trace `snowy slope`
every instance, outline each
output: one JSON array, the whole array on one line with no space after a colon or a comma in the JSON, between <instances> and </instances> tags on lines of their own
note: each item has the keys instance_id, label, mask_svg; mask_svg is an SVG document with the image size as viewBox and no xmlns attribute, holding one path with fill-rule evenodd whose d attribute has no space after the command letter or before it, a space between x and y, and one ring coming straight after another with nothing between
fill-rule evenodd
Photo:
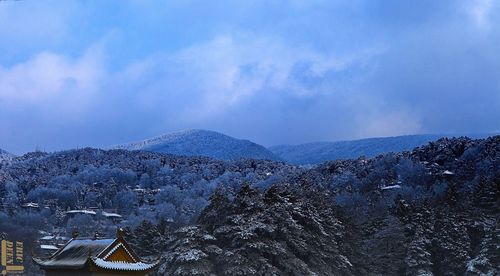
<instances>
[{"instance_id":1,"label":"snowy slope","mask_svg":"<svg viewBox=\"0 0 500 276\"><path fill-rule=\"evenodd\" d=\"M8 161L13 160L11 159L15 156L1 149L0 150L0 163L2 163L4 161Z\"/></svg>"},{"instance_id":2,"label":"snowy slope","mask_svg":"<svg viewBox=\"0 0 500 276\"><path fill-rule=\"evenodd\" d=\"M137 150L142 150L155 152L189 156L206 156L218 159L227 160L245 158L279 160L271 151L262 146L247 140L241 140L217 132L205 130L197 130L195 129L166 134L149 139L133 143L117 146L116 149Z\"/></svg>"}]
</instances>

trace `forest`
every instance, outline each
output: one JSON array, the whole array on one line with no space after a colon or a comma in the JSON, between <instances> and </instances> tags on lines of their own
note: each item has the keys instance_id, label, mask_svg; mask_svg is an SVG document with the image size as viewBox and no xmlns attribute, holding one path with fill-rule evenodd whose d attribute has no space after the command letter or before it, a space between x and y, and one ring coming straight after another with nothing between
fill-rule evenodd
<instances>
[{"instance_id":1,"label":"forest","mask_svg":"<svg viewBox=\"0 0 500 276\"><path fill-rule=\"evenodd\" d=\"M370 158L329 161L313 167L304 167L273 161L245 159L222 161L206 157L187 157L142 151L81 149L53 153L35 152L1 162L0 171L0 234L10 240L21 240L36 255L48 254L40 248L41 244L58 245L76 229L84 236L112 237L118 227L126 228L128 240L145 259L162 257L158 275L496 275L500 266L499 237L500 136L485 139L443 138L411 151L385 154ZM31 263L27 267L33 274L40 273Z\"/></svg>"}]
</instances>

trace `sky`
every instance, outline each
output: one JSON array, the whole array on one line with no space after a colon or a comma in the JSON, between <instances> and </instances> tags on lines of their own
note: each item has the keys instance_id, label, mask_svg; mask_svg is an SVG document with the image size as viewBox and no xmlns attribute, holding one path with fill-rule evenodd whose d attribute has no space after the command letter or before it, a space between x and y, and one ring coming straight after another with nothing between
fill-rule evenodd
<instances>
[{"instance_id":1,"label":"sky","mask_svg":"<svg viewBox=\"0 0 500 276\"><path fill-rule=\"evenodd\" d=\"M0 1L0 148L18 154L37 149L52 151L89 146L104 147L142 139L178 130L195 128L213 130L269 146L274 145L425 133L487 133L500 131L500 2L492 0L291 0L205 1L183 0L53 0L25 0L21 1Z\"/></svg>"}]
</instances>

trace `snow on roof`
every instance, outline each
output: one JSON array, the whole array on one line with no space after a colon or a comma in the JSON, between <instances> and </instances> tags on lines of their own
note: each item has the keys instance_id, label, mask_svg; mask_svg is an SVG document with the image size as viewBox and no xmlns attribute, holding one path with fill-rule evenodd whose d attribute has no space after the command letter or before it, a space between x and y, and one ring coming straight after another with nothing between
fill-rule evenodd
<instances>
[{"instance_id":1,"label":"snow on roof","mask_svg":"<svg viewBox=\"0 0 500 276\"><path fill-rule=\"evenodd\" d=\"M104 211L103 210L102 215L109 218L121 218L123 217L119 214L115 213L109 213Z\"/></svg>"},{"instance_id":2,"label":"snow on roof","mask_svg":"<svg viewBox=\"0 0 500 276\"><path fill-rule=\"evenodd\" d=\"M389 186L386 186L381 188L381 190L397 189L401 188L401 186L399 185L393 185Z\"/></svg>"},{"instance_id":3,"label":"snow on roof","mask_svg":"<svg viewBox=\"0 0 500 276\"><path fill-rule=\"evenodd\" d=\"M29 203L23 204L22 207L34 208L38 208L39 206L39 204L38 203L30 202Z\"/></svg>"},{"instance_id":4,"label":"snow on roof","mask_svg":"<svg viewBox=\"0 0 500 276\"><path fill-rule=\"evenodd\" d=\"M42 269L46 270L54 269L58 270L65 269L85 269L89 264L89 262L102 269L113 271L147 271L155 268L159 265L159 261L150 264L140 261L139 257L129 250L124 240L121 239L121 228L117 233L117 239L101 239L79 238L73 238L59 249L52 245L43 245L47 249L56 249L57 251L47 259L33 258L33 261ZM131 262L123 261L115 261L107 260L118 248L122 248L131 258Z\"/></svg>"},{"instance_id":5,"label":"snow on roof","mask_svg":"<svg viewBox=\"0 0 500 276\"><path fill-rule=\"evenodd\" d=\"M43 244L39 246L41 247L39 248L46 250L58 250L58 247L57 247L53 245L49 245Z\"/></svg>"},{"instance_id":6,"label":"snow on roof","mask_svg":"<svg viewBox=\"0 0 500 276\"><path fill-rule=\"evenodd\" d=\"M119 243L106 254L103 258L103 259L107 259L110 256L117 250L120 248L123 248L127 253L134 261L139 261L133 256L135 255L131 254L129 250L121 243Z\"/></svg>"},{"instance_id":7,"label":"snow on roof","mask_svg":"<svg viewBox=\"0 0 500 276\"><path fill-rule=\"evenodd\" d=\"M115 270L136 271L143 271L151 269L155 267L158 263L158 261L152 264L142 263L144 262L131 263L120 261L105 261L104 259L100 258L92 258L92 260L96 266L106 269Z\"/></svg>"},{"instance_id":8,"label":"snow on roof","mask_svg":"<svg viewBox=\"0 0 500 276\"><path fill-rule=\"evenodd\" d=\"M39 239L41 240L50 240L54 239L54 236L48 235L46 236L44 236Z\"/></svg>"},{"instance_id":9,"label":"snow on roof","mask_svg":"<svg viewBox=\"0 0 500 276\"><path fill-rule=\"evenodd\" d=\"M56 252L48 259L44 260L37 258L32 259L43 269L46 268L56 267L60 268L77 269L84 267L89 257L94 257L96 256L114 242L114 239L102 239L98 240L82 238L84 239L77 238L71 240L63 247Z\"/></svg>"},{"instance_id":10,"label":"snow on roof","mask_svg":"<svg viewBox=\"0 0 500 276\"><path fill-rule=\"evenodd\" d=\"M441 174L446 175L454 175L454 173L448 170L446 170Z\"/></svg>"},{"instance_id":11,"label":"snow on roof","mask_svg":"<svg viewBox=\"0 0 500 276\"><path fill-rule=\"evenodd\" d=\"M95 211L87 210L71 210L66 212L68 214L85 214L96 215L96 212Z\"/></svg>"}]
</instances>

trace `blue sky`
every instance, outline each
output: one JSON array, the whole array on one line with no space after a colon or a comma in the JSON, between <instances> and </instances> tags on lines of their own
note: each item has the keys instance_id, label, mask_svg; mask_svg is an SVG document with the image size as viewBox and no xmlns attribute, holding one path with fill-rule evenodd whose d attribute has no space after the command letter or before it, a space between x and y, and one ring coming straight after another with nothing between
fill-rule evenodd
<instances>
[{"instance_id":1,"label":"blue sky","mask_svg":"<svg viewBox=\"0 0 500 276\"><path fill-rule=\"evenodd\" d=\"M215 1L85 0L75 1L26 0L0 2L0 148L16 153L42 148L49 151L87 146L102 147L141 139L167 132L192 128L211 129L266 145L424 133L451 133L496 132L500 130L500 3L492 0L426 0L414 1L392 0L291 0Z\"/></svg>"}]
</instances>

